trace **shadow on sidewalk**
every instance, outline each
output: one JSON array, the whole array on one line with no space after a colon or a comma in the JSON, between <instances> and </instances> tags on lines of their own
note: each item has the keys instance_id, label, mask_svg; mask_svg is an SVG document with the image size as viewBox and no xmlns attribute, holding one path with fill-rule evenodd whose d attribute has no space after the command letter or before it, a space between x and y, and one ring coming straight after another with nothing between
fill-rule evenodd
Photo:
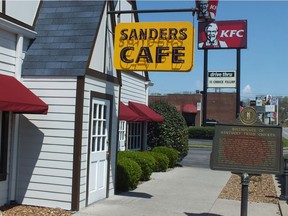
<instances>
[{"instance_id":1,"label":"shadow on sidewalk","mask_svg":"<svg viewBox=\"0 0 288 216\"><path fill-rule=\"evenodd\" d=\"M185 212L186 215L189 216L222 216L218 214L208 213L199 213L201 214L197 213L189 213Z\"/></svg>"},{"instance_id":2,"label":"shadow on sidewalk","mask_svg":"<svg viewBox=\"0 0 288 216\"><path fill-rule=\"evenodd\" d=\"M131 191L127 192L123 192L116 195L121 196L133 197L138 198L151 199L153 196L149 194L140 192L136 192Z\"/></svg>"}]
</instances>

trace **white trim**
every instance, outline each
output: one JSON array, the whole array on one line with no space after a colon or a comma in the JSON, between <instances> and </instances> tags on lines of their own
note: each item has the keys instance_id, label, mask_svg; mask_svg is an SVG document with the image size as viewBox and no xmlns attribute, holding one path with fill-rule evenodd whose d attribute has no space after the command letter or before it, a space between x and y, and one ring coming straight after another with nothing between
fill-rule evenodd
<instances>
[{"instance_id":1,"label":"white trim","mask_svg":"<svg viewBox=\"0 0 288 216\"><path fill-rule=\"evenodd\" d=\"M36 37L37 33L34 31L28 29L16 24L9 21L5 19L1 18L0 19L0 28L16 34L21 34L26 37L31 38L31 39Z\"/></svg>"},{"instance_id":2,"label":"white trim","mask_svg":"<svg viewBox=\"0 0 288 216\"><path fill-rule=\"evenodd\" d=\"M19 142L18 144L19 138L19 114L14 114L12 118L11 116L11 124L14 125L14 130L11 131L12 135L13 133L13 138L11 143L10 141L11 147L10 155L10 159L9 174L10 172L9 178L8 197L8 201L12 201L16 200L16 187L17 177L17 173L18 165L17 167L18 161L18 150Z\"/></svg>"},{"instance_id":3,"label":"white trim","mask_svg":"<svg viewBox=\"0 0 288 216\"><path fill-rule=\"evenodd\" d=\"M17 80L20 80L21 76L22 67L23 59L23 35L18 34L17 36L16 49L16 54L15 58L16 56L15 69L15 76Z\"/></svg>"}]
</instances>

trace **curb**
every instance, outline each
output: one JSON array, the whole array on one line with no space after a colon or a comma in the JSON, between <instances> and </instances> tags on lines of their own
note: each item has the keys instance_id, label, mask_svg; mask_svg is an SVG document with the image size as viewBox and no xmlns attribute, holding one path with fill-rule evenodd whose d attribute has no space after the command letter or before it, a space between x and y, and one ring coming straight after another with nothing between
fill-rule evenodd
<instances>
[{"instance_id":1,"label":"curb","mask_svg":"<svg viewBox=\"0 0 288 216\"><path fill-rule=\"evenodd\" d=\"M281 200L279 199L278 205L281 216L287 216L288 214L288 205L285 200ZM273 178L275 186L276 191L277 193L277 197L279 198L281 194L280 188L281 186L276 179L275 175L274 174Z\"/></svg>"}]
</instances>

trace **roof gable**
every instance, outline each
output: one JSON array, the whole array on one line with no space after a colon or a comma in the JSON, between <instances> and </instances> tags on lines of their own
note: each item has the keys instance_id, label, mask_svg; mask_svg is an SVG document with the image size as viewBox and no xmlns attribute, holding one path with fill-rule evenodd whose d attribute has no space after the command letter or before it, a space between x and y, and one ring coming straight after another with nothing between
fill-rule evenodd
<instances>
[{"instance_id":1,"label":"roof gable","mask_svg":"<svg viewBox=\"0 0 288 216\"><path fill-rule=\"evenodd\" d=\"M79 0L75 1L48 1L43 2L35 28L37 35L35 40L27 51L26 56L24 60L22 74L25 75L34 75L51 76L55 75L59 76L80 76L84 75L88 63L91 50L94 46L94 42L98 28L100 24L101 18L105 3L105 1L85 1Z\"/></svg>"}]
</instances>

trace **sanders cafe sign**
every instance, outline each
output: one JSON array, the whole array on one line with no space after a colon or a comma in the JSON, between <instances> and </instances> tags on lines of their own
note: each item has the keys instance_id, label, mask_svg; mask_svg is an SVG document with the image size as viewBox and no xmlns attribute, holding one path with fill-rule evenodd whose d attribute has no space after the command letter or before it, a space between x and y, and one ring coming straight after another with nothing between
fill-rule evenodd
<instances>
[{"instance_id":1,"label":"sanders cafe sign","mask_svg":"<svg viewBox=\"0 0 288 216\"><path fill-rule=\"evenodd\" d=\"M190 22L142 22L140 23L121 23L116 26L115 34L114 67L119 70L126 71L177 71L175 72L184 71L191 71L193 66L194 50L194 28Z\"/></svg>"}]
</instances>

